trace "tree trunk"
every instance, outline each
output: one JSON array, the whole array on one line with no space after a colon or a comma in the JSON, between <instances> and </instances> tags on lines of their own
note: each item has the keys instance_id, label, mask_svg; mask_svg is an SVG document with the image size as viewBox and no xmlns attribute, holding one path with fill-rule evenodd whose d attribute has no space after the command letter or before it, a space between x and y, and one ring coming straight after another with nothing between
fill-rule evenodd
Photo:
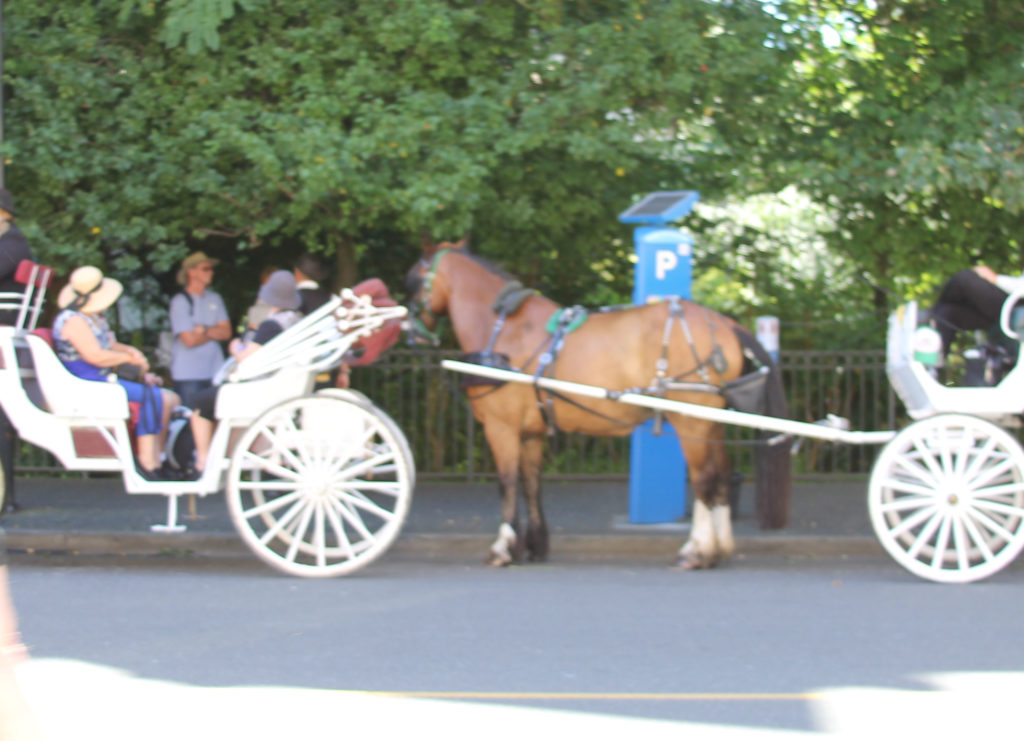
<instances>
[{"instance_id":1,"label":"tree trunk","mask_svg":"<svg viewBox=\"0 0 1024 741\"><path fill-rule=\"evenodd\" d=\"M885 287L889 281L889 262L887 253L882 252L876 254L874 273L874 285L872 289L873 295L873 303L876 313L882 317L887 317L889 312L888 297Z\"/></svg>"},{"instance_id":2,"label":"tree trunk","mask_svg":"<svg viewBox=\"0 0 1024 741\"><path fill-rule=\"evenodd\" d=\"M351 240L346 236L340 236L335 246L336 268L336 276L334 288L334 292L339 292L342 288L354 286L358 281L355 250Z\"/></svg>"}]
</instances>

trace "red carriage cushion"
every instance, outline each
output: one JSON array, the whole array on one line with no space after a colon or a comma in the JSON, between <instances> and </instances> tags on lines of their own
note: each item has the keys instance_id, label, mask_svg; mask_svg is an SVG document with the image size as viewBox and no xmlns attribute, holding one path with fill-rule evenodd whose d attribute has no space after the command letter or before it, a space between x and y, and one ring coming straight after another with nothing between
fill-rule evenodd
<instances>
[{"instance_id":1,"label":"red carriage cushion","mask_svg":"<svg viewBox=\"0 0 1024 741\"><path fill-rule=\"evenodd\" d=\"M354 357L346 357L346 362L352 366L363 366L370 365L378 359L380 355L396 343L401 333L401 321L396 319L387 322L378 330L367 337L360 340L353 345ZM397 302L391 298L386 286L379 278L371 278L360 283L353 287L353 292L359 296L367 295L371 297L373 306L398 306Z\"/></svg>"}]
</instances>

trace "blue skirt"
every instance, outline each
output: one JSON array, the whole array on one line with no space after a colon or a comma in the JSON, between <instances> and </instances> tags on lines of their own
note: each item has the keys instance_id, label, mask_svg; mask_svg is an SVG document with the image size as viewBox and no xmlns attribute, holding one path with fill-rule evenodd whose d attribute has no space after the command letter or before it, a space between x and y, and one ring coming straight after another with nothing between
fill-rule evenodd
<instances>
[{"instance_id":1,"label":"blue skirt","mask_svg":"<svg viewBox=\"0 0 1024 741\"><path fill-rule=\"evenodd\" d=\"M161 430L162 424L163 401L160 389L146 384L117 379L118 383L127 391L128 402L135 402L140 404L139 418L136 427L136 435L158 434ZM104 382L108 382L106 373L108 369L103 369L81 360L64 362L65 367L74 375L85 380Z\"/></svg>"}]
</instances>

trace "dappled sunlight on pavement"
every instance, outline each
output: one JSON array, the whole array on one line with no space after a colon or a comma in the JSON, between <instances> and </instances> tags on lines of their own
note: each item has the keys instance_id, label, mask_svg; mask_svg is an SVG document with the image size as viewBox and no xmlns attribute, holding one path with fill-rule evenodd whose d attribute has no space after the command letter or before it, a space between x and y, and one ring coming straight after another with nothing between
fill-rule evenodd
<instances>
[{"instance_id":1,"label":"dappled sunlight on pavement","mask_svg":"<svg viewBox=\"0 0 1024 741\"><path fill-rule=\"evenodd\" d=\"M1013 711L1024 687L1024 673L947 674L922 678L923 685L934 689L912 691L877 688L831 688L806 694L816 731L782 730L637 718L475 701L415 698L394 694L281 687L203 687L137 677L119 669L64 659L35 659L19 668L19 678L49 741L96 738L113 741L247 738L251 739L384 737L415 734L448 739L502 739L578 737L592 732L604 738L681 739L802 739L818 737L861 738L884 731L886 738L901 732L917 737L931 731L941 737L968 730L974 738L986 732L1005 733L1014 726Z\"/></svg>"},{"instance_id":2,"label":"dappled sunlight on pavement","mask_svg":"<svg viewBox=\"0 0 1024 741\"><path fill-rule=\"evenodd\" d=\"M846 687L821 690L821 702L811 704L810 709L819 730L846 738L937 738L1009 738L1022 730L1016 712L1020 699L1024 694L1024 672L958 672L923 675L917 678L926 689L911 690L871 687Z\"/></svg>"}]
</instances>

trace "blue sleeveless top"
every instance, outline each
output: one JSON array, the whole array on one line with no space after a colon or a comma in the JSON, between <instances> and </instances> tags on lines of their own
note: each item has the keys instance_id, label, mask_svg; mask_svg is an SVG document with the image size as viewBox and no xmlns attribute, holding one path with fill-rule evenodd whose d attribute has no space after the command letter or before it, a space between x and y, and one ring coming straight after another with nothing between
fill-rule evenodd
<instances>
[{"instance_id":1,"label":"blue sleeveless top","mask_svg":"<svg viewBox=\"0 0 1024 741\"><path fill-rule=\"evenodd\" d=\"M55 351L58 357L74 375L90 380L106 380L110 373L110 369L100 368L85 361L80 354L74 347L63 335L63 327L71 317L81 317L90 329L102 349L110 349L113 342L113 334L104 316L100 315L88 315L78 311L66 309L58 313L53 326L53 339Z\"/></svg>"}]
</instances>

